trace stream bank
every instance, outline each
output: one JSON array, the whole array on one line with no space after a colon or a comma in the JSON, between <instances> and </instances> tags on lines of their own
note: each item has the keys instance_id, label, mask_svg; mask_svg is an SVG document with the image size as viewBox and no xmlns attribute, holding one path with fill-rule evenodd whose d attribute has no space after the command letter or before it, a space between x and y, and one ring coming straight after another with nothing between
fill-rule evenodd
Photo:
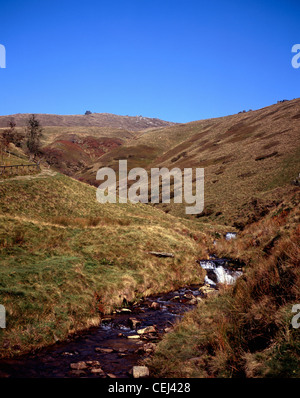
<instances>
[{"instance_id":1,"label":"stream bank","mask_svg":"<svg viewBox=\"0 0 300 398\"><path fill-rule=\"evenodd\" d=\"M87 377L96 378L102 377L125 378L132 376L132 369L155 351L156 345L161 339L165 333L169 332L185 313L196 306L198 302L206 298L208 294L215 292L218 288L218 283L232 283L242 273L228 268L228 259L218 259L213 257L208 260L199 260L200 267L207 269L206 284L188 286L169 293L149 297L137 304L121 309L113 314L102 319L101 326L90 329L87 333L77 336L68 342L61 342L32 354L28 354L18 358L0 360L0 377L43 378Z\"/></svg>"}]
</instances>

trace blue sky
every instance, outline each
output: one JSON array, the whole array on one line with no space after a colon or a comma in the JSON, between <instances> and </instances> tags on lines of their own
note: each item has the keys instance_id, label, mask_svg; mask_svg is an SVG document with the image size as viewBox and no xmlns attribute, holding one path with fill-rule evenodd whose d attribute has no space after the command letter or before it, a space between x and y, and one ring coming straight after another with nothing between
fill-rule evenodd
<instances>
[{"instance_id":1,"label":"blue sky","mask_svg":"<svg viewBox=\"0 0 300 398\"><path fill-rule=\"evenodd\" d=\"M87 110L125 115L140 115L178 122L185 122L236 113L244 109L257 109L275 103L279 100L299 97L300 69L294 69L291 65L291 47L300 41L300 2L289 0L265 0L247 2L234 0L222 1L160 0L52 1L14 1L0 0L0 43L6 47L6 69L0 69L0 114L32 113L81 114Z\"/></svg>"}]
</instances>

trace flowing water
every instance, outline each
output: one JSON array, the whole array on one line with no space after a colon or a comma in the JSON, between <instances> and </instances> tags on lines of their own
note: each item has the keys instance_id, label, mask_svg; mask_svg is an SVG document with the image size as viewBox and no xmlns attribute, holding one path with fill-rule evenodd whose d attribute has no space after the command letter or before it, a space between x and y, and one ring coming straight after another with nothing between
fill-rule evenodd
<instances>
[{"instance_id":1,"label":"flowing water","mask_svg":"<svg viewBox=\"0 0 300 398\"><path fill-rule=\"evenodd\" d=\"M215 257L211 256L210 260L200 260L199 262L202 268L206 270L207 275L205 277L205 283L208 283L209 285L216 286L218 283L230 285L234 284L238 277L242 276L242 272L240 267L236 267L236 265L231 261L227 259L219 259Z\"/></svg>"},{"instance_id":2,"label":"flowing water","mask_svg":"<svg viewBox=\"0 0 300 398\"><path fill-rule=\"evenodd\" d=\"M235 232L227 232L225 236L226 240L228 240L235 239L237 235Z\"/></svg>"},{"instance_id":3,"label":"flowing water","mask_svg":"<svg viewBox=\"0 0 300 398\"><path fill-rule=\"evenodd\" d=\"M153 347L162 337L183 315L187 311L191 310L205 295L197 285L184 288L154 297L149 297L140 303L121 310L103 319L100 326L92 328L85 333L77 336L66 342L58 343L32 354L28 354L18 358L0 360L0 377L46 378L81 377L113 377L122 378L129 377L130 370L142 360L153 352ZM231 268L229 260L212 257L208 260L200 260L199 264L207 271L206 282L216 288L218 283L233 283L242 273Z\"/></svg>"},{"instance_id":4,"label":"flowing water","mask_svg":"<svg viewBox=\"0 0 300 398\"><path fill-rule=\"evenodd\" d=\"M191 309L202 295L197 285L185 288L155 297L149 297L138 305L126 308L115 314L103 319L101 325L90 330L86 333L66 343L57 343L49 348L40 350L39 352L14 359L0 361L0 377L24 377L28 378L39 377L111 377L115 376L119 378L128 377L130 369L151 352L151 344L159 341L168 328L172 327L185 312ZM150 326L150 333L136 334L139 330ZM79 367L78 362L89 362L84 369L71 369ZM100 367L103 372L95 371ZM190 298L194 297L194 303Z\"/></svg>"}]
</instances>

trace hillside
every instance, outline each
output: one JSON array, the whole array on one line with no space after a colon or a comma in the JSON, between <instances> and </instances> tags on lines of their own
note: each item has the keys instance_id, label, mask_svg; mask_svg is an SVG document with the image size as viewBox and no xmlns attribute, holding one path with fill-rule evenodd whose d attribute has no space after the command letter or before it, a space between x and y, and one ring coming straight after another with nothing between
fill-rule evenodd
<instances>
[{"instance_id":1,"label":"hillside","mask_svg":"<svg viewBox=\"0 0 300 398\"><path fill-rule=\"evenodd\" d=\"M52 167L42 165L41 172L30 175L8 176L0 178L0 300L7 310L7 329L0 329L0 337L4 343L0 350L0 356L11 357L66 339L69 335L98 324L101 318L113 310L143 297L203 281L204 273L195 261L213 253L220 257L236 259L243 267L244 274L233 287L219 286L219 293L214 299L204 300L161 340L154 355L147 362L153 376L166 377L233 377L298 376L299 360L299 333L290 327L291 306L299 300L299 183L294 182L300 171L299 121L300 117L300 98L257 110L224 117L138 131L107 126L44 126L43 157ZM99 167L108 166L117 169L119 159L127 159L129 168L140 166L149 170L153 167L205 167L205 205L203 214L186 217L183 204L160 204L156 206L140 204L99 204L96 200L95 176ZM5 153L5 164L29 161L19 147L15 156ZM174 258L160 258L150 255L149 251L170 252L175 254ZM229 230L239 232L236 240L226 241L223 234Z\"/></svg>"},{"instance_id":2,"label":"hillside","mask_svg":"<svg viewBox=\"0 0 300 398\"><path fill-rule=\"evenodd\" d=\"M65 339L68 335L99 323L102 315L109 313L115 308L122 306L123 301L128 302L147 295L176 288L181 285L203 281L203 275L194 265L198 256L206 256L205 235L186 226L175 218L159 210L144 205L100 205L96 200L95 188L60 174L52 173L47 175L43 169L41 175L23 176L0 181L0 300L7 310L7 329L0 329L1 347L0 356L12 356ZM173 252L176 257L163 259L147 254L150 250Z\"/></svg>"},{"instance_id":3,"label":"hillside","mask_svg":"<svg viewBox=\"0 0 300 398\"><path fill-rule=\"evenodd\" d=\"M299 249L300 233L300 211L299 207L300 191L296 187L293 193L287 194L284 200L269 213L244 229L235 240L227 241L223 238L218 240L211 250L219 257L234 258L245 263L245 273L237 280L235 285L230 287L221 287L219 294L201 303L192 311L186 314L183 320L159 343L154 356L145 362L151 369L152 377L168 378L172 377L221 378L300 378L300 338L299 329L290 324L293 317L292 307L300 301L300 253Z\"/></svg>"},{"instance_id":4,"label":"hillside","mask_svg":"<svg viewBox=\"0 0 300 398\"><path fill-rule=\"evenodd\" d=\"M94 113L87 115L65 115L43 114L36 114L36 116L40 121L43 126L49 126L72 127L80 126L89 127L107 127L116 129L118 128L131 131L138 131L149 128L153 128L174 125L174 123L165 121L155 118L149 118L141 116L123 116L106 113ZM14 115L0 116L0 127L7 127L9 120L13 118L17 127L24 127L30 114L12 114Z\"/></svg>"},{"instance_id":5,"label":"hillside","mask_svg":"<svg viewBox=\"0 0 300 398\"><path fill-rule=\"evenodd\" d=\"M36 117L40 122L43 127L42 146L43 144L43 157L49 165L59 171L84 181L92 184L94 182L87 172L100 157L118 146L126 144L130 140L135 139L142 131L174 125L176 123L168 122L154 118L148 118L141 116L122 116L104 113L93 113L88 115L63 115L37 114ZM16 129L23 133L30 114L14 114L16 115L0 116L0 130L7 128L9 122L12 118L16 124Z\"/></svg>"},{"instance_id":6,"label":"hillside","mask_svg":"<svg viewBox=\"0 0 300 398\"><path fill-rule=\"evenodd\" d=\"M96 174L99 167L111 167L118 170L118 159L127 159L129 168L140 167L148 169L155 167L179 168L192 167L203 167L205 171L205 205L204 212L196 217L206 222L229 225L237 228L241 228L269 210L284 198L285 192L291 188L291 183L298 175L300 167L299 131L300 99L294 99L253 111L244 112L224 117L196 121L184 124L175 124L167 122L149 128L151 119L130 118L121 116L101 114L67 116L53 115L37 115L44 127L43 142L43 156L50 166L56 170L97 187ZM183 206L171 204L158 204L161 209L177 216L186 217ZM17 115L16 124L24 123L25 115ZM0 120L3 124L7 117L2 116Z\"/></svg>"},{"instance_id":7,"label":"hillside","mask_svg":"<svg viewBox=\"0 0 300 398\"><path fill-rule=\"evenodd\" d=\"M170 168L201 167L205 168L205 211L199 215L203 221L232 225L242 228L246 223L254 220L284 197L286 190L291 189L291 181L297 177L300 169L300 136L299 132L300 106L300 98L261 109L214 119L202 120L144 132L132 139L104 154L87 169L79 172L78 177L97 186L95 179L97 170L101 167L107 166L118 169L118 159L128 159L128 168L137 167L165 167ZM162 203L161 208L176 215L185 216L183 206Z\"/></svg>"}]
</instances>

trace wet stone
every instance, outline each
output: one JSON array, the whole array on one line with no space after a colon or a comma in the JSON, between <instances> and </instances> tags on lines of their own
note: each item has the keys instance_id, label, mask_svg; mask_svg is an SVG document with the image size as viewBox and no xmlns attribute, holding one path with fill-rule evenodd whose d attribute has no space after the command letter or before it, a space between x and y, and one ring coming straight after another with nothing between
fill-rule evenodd
<instances>
[{"instance_id":1,"label":"wet stone","mask_svg":"<svg viewBox=\"0 0 300 398\"><path fill-rule=\"evenodd\" d=\"M159 310L160 308L160 304L156 302L152 302L152 304L150 306L151 309L155 310Z\"/></svg>"},{"instance_id":2,"label":"wet stone","mask_svg":"<svg viewBox=\"0 0 300 398\"><path fill-rule=\"evenodd\" d=\"M73 356L76 354L72 352L64 352L60 355L65 356Z\"/></svg>"},{"instance_id":3,"label":"wet stone","mask_svg":"<svg viewBox=\"0 0 300 398\"><path fill-rule=\"evenodd\" d=\"M108 354L114 352L114 350L110 348L95 347L95 351L98 352L105 354Z\"/></svg>"},{"instance_id":4,"label":"wet stone","mask_svg":"<svg viewBox=\"0 0 300 398\"><path fill-rule=\"evenodd\" d=\"M107 373L106 376L109 378L117 378L117 376L111 373Z\"/></svg>"},{"instance_id":5,"label":"wet stone","mask_svg":"<svg viewBox=\"0 0 300 398\"><path fill-rule=\"evenodd\" d=\"M132 329L136 329L137 327L141 325L141 321L135 318L129 318L128 321L129 324Z\"/></svg>"},{"instance_id":6,"label":"wet stone","mask_svg":"<svg viewBox=\"0 0 300 398\"><path fill-rule=\"evenodd\" d=\"M79 376L84 376L87 374L82 370L73 370L68 373L72 376L81 377Z\"/></svg>"},{"instance_id":7,"label":"wet stone","mask_svg":"<svg viewBox=\"0 0 300 398\"><path fill-rule=\"evenodd\" d=\"M148 367L144 366L134 366L132 370L132 371L133 378L142 378L149 377L149 371Z\"/></svg>"},{"instance_id":8,"label":"wet stone","mask_svg":"<svg viewBox=\"0 0 300 398\"><path fill-rule=\"evenodd\" d=\"M162 334L170 331L177 320L187 311L191 310L191 304L205 295L199 291L199 285L192 287L179 289L175 292L171 292L155 297L148 298L133 306L115 312L108 317L98 326L68 342L62 342L52 348L39 351L35 356L26 356L20 361L10 364L7 360L4 371L12 377L70 377L112 377L128 377L129 370L139 363L141 357L151 356L156 348L156 342L160 339ZM136 367L134 373L136 378L143 377L149 377L149 371L144 368Z\"/></svg>"},{"instance_id":9,"label":"wet stone","mask_svg":"<svg viewBox=\"0 0 300 398\"><path fill-rule=\"evenodd\" d=\"M148 326L148 327L141 329L137 330L138 335L142 335L150 333L156 333L156 328L153 326Z\"/></svg>"},{"instance_id":10,"label":"wet stone","mask_svg":"<svg viewBox=\"0 0 300 398\"><path fill-rule=\"evenodd\" d=\"M71 363L70 365L71 369L78 370L86 369L87 367L87 366L86 362L82 361L75 363Z\"/></svg>"},{"instance_id":11,"label":"wet stone","mask_svg":"<svg viewBox=\"0 0 300 398\"><path fill-rule=\"evenodd\" d=\"M131 340L135 339L139 339L141 337L138 335L129 335L128 334L127 339L133 339Z\"/></svg>"},{"instance_id":12,"label":"wet stone","mask_svg":"<svg viewBox=\"0 0 300 398\"><path fill-rule=\"evenodd\" d=\"M195 297L193 297L193 298L189 300L189 304L192 305L196 305L198 302L197 298Z\"/></svg>"},{"instance_id":13,"label":"wet stone","mask_svg":"<svg viewBox=\"0 0 300 398\"><path fill-rule=\"evenodd\" d=\"M95 360L91 361L86 361L86 363L88 366L97 367L95 366L100 366L100 362Z\"/></svg>"},{"instance_id":14,"label":"wet stone","mask_svg":"<svg viewBox=\"0 0 300 398\"><path fill-rule=\"evenodd\" d=\"M189 300L193 299L194 297L194 295L190 292L188 292L184 294L183 297Z\"/></svg>"},{"instance_id":15,"label":"wet stone","mask_svg":"<svg viewBox=\"0 0 300 398\"><path fill-rule=\"evenodd\" d=\"M105 376L105 372L100 368L92 368L90 371L91 373L103 376Z\"/></svg>"}]
</instances>

